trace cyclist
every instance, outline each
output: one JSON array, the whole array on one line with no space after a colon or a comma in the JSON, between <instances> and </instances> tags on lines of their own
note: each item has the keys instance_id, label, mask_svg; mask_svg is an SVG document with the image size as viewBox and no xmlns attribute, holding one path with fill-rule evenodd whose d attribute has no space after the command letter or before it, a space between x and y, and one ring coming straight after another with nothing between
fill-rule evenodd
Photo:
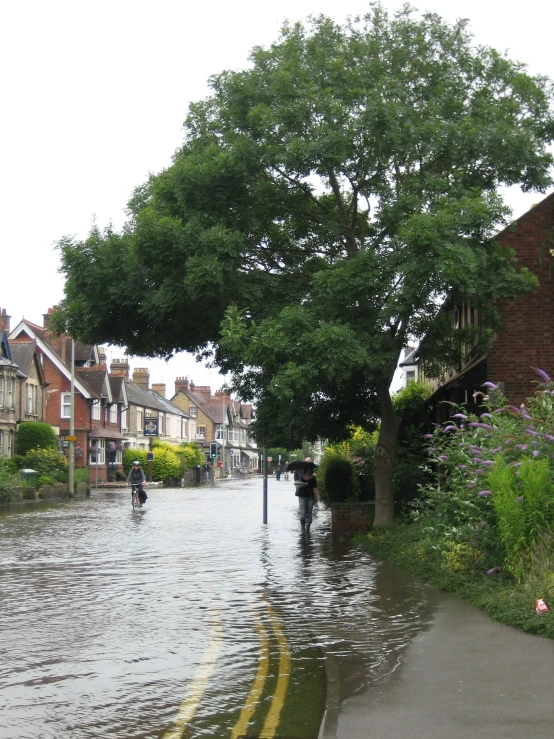
<instances>
[{"instance_id":1,"label":"cyclist","mask_svg":"<svg viewBox=\"0 0 554 739\"><path fill-rule=\"evenodd\" d=\"M133 497L135 488L138 488L140 505L143 505L146 501L147 495L143 488L143 486L146 481L146 476L138 460L135 460L127 478L127 484L130 484L132 489L131 493Z\"/></svg>"}]
</instances>

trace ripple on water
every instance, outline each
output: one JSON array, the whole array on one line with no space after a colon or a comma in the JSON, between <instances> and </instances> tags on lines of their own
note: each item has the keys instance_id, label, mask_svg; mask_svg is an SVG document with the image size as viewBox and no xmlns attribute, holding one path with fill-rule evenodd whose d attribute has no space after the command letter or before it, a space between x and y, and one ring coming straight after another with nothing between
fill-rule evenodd
<instances>
[{"instance_id":1,"label":"ripple on water","mask_svg":"<svg viewBox=\"0 0 554 739\"><path fill-rule=\"evenodd\" d=\"M329 512L318 510L310 537L300 534L292 484L270 482L269 527L262 527L260 481L250 480L205 490L152 490L145 510L139 514L130 512L128 491L94 496L90 500L38 507L28 511L0 516L2 619L0 626L0 736L4 739L27 736L86 739L105 735L117 739L156 737L170 725L204 655L214 617L222 622L223 636L214 671L197 712L198 721L190 736L214 736L231 729L251 686L258 664L260 638L255 626L261 617L272 645L275 640L262 594L279 618L291 652L294 672L309 668L315 657L306 648L323 646L338 659L347 696L397 668L399 656L416 633L427 624L432 606L429 590L376 562L360 551L331 540Z\"/></svg>"}]
</instances>

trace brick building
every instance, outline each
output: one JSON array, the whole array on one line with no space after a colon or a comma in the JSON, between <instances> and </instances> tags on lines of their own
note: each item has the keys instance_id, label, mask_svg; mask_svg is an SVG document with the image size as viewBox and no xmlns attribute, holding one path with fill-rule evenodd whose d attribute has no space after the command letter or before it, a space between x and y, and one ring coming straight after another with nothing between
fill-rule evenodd
<instances>
[{"instance_id":1,"label":"brick building","mask_svg":"<svg viewBox=\"0 0 554 739\"><path fill-rule=\"evenodd\" d=\"M454 410L445 401L466 405L475 411L473 393L481 389L485 380L498 383L509 402L517 406L535 393L537 378L532 368L540 368L554 378L554 266L551 250L554 246L554 192L536 205L495 237L500 245L511 248L515 253L518 267L526 267L538 277L539 285L536 290L512 300L500 301L498 306L502 324L486 354L478 354L473 346L467 346L460 366L447 371L440 381L428 380L436 389L429 401L434 410L436 419L443 422ZM450 307L454 326L479 325L480 317L472 306L468 303ZM418 369L420 377L425 378L424 363Z\"/></svg>"},{"instance_id":2,"label":"brick building","mask_svg":"<svg viewBox=\"0 0 554 739\"><path fill-rule=\"evenodd\" d=\"M121 472L123 443L127 439L121 432L121 412L127 404L124 384L119 379L110 378L103 353L98 347L75 341L75 352L74 428L77 439L75 446L76 466L89 466L98 480L105 480L109 473ZM64 439L69 435L70 421L72 340L66 336L56 336L47 328L53 309L49 310L44 316L43 327L24 319L11 332L9 337L10 345L16 353L23 352L24 345L33 342L37 350L43 375L47 385L44 404L44 420L53 426L59 435L61 448L65 449L70 445Z\"/></svg>"},{"instance_id":3,"label":"brick building","mask_svg":"<svg viewBox=\"0 0 554 739\"><path fill-rule=\"evenodd\" d=\"M208 457L210 444L214 440L218 445L218 453L217 462L221 463L226 470L232 470L238 466L251 470L257 470L259 465L259 454L256 446L249 436L249 425L253 416L251 405L241 403L220 390L212 395L210 386L199 386L182 377L175 380L175 392L171 402L189 413L191 417L196 419L196 440L202 445L204 452Z\"/></svg>"}]
</instances>

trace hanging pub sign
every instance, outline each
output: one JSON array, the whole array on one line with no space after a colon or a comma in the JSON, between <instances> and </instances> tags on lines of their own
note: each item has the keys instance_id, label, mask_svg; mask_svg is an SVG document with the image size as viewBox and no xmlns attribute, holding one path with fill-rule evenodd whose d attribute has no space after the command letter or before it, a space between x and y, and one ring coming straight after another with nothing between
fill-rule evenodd
<instances>
[{"instance_id":1,"label":"hanging pub sign","mask_svg":"<svg viewBox=\"0 0 554 739\"><path fill-rule=\"evenodd\" d=\"M158 418L150 418L145 420L144 427L144 436L158 436Z\"/></svg>"}]
</instances>

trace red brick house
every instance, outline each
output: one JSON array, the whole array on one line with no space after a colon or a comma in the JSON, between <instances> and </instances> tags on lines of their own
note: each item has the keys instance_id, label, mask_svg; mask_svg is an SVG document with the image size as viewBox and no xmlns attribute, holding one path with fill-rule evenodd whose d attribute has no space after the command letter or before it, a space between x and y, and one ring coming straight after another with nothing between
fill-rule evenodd
<instances>
[{"instance_id":1,"label":"red brick house","mask_svg":"<svg viewBox=\"0 0 554 739\"><path fill-rule=\"evenodd\" d=\"M445 401L473 406L473 392L483 390L482 384L487 381L498 383L509 402L518 405L534 394L538 378L532 368L542 369L554 378L554 262L551 251L554 247L554 193L545 198L496 236L497 243L513 249L519 267L525 267L535 274L539 282L537 290L512 300L500 301L498 306L502 324L486 354L478 355L473 347L468 347L459 367L446 372L440 382L430 381L436 388L429 401L439 422L445 419L455 411ZM454 325L461 327L468 324L479 325L478 312L467 303L451 307ZM425 369L422 363L419 368L419 376L425 378Z\"/></svg>"},{"instance_id":2,"label":"red brick house","mask_svg":"<svg viewBox=\"0 0 554 739\"><path fill-rule=\"evenodd\" d=\"M127 439L121 432L121 413L127 404L124 383L120 378L110 377L104 359L100 354L98 347L75 342L75 379L74 422L76 441L76 466L90 466L92 472L98 480L105 480L109 473L121 472L123 443ZM10 334L10 346L14 346L32 341L36 344L44 377L48 385L46 393L44 420L58 430L62 449L68 448L68 442L63 440L69 435L70 422L71 376L71 339L65 336L54 336L47 328L53 309L48 310L42 327L23 319Z\"/></svg>"}]
</instances>

